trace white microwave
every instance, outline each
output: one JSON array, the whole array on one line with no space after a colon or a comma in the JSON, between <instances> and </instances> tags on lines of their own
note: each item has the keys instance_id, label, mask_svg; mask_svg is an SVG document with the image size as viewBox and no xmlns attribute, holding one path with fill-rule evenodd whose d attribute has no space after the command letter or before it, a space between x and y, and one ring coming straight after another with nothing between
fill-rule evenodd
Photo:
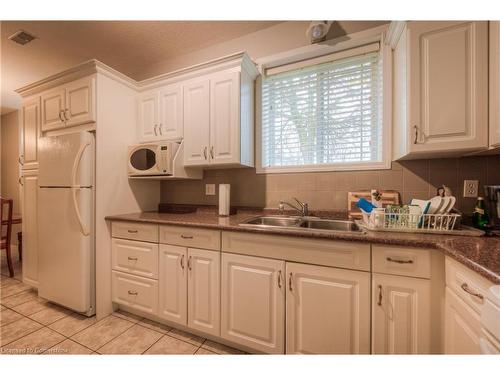
<instances>
[{"instance_id":1,"label":"white microwave","mask_svg":"<svg viewBox=\"0 0 500 375\"><path fill-rule=\"evenodd\" d=\"M179 144L174 142L160 142L158 143L141 144L139 145L129 146L128 153L128 176L152 176L173 175L173 161L179 147Z\"/></svg>"}]
</instances>

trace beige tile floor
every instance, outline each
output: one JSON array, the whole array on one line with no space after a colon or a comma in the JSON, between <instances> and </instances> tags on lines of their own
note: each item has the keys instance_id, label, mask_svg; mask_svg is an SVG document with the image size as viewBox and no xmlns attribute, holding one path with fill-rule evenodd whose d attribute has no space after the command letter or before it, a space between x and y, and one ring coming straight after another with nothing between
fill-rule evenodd
<instances>
[{"instance_id":1,"label":"beige tile floor","mask_svg":"<svg viewBox=\"0 0 500 375\"><path fill-rule=\"evenodd\" d=\"M51 303L37 296L36 291L22 283L21 267L16 257L15 264L15 278L9 278L4 254L2 252L0 274L0 354L243 354L243 352L167 326L125 312L119 311L97 322L95 317L87 318Z\"/></svg>"}]
</instances>

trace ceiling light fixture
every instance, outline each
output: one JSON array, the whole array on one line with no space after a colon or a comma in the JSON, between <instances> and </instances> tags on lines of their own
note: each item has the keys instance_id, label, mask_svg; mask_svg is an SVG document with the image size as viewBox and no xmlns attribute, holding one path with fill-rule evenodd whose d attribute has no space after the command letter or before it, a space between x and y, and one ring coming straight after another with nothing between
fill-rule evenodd
<instances>
[{"instance_id":1,"label":"ceiling light fixture","mask_svg":"<svg viewBox=\"0 0 500 375\"><path fill-rule=\"evenodd\" d=\"M23 30L19 30L7 38L21 45L24 45L32 41L37 38L37 37Z\"/></svg>"},{"instance_id":2,"label":"ceiling light fixture","mask_svg":"<svg viewBox=\"0 0 500 375\"><path fill-rule=\"evenodd\" d=\"M310 43L312 44L321 42L325 40L328 33L334 21L314 21L310 23L310 24L306 32L306 36L310 39Z\"/></svg>"}]
</instances>

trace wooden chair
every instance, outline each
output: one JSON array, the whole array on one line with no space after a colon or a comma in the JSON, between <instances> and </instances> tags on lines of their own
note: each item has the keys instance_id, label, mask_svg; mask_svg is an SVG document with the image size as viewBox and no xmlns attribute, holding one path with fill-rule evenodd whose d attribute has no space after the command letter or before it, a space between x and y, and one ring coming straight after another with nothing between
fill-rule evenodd
<instances>
[{"instance_id":1,"label":"wooden chair","mask_svg":"<svg viewBox=\"0 0 500 375\"><path fill-rule=\"evenodd\" d=\"M0 197L0 250L6 249L7 260L10 278L14 276L14 270L12 262L11 253L11 239L12 223L13 203L13 199L5 199ZM4 236L4 227L6 227L6 232ZM5 215L4 211L7 207L6 213Z\"/></svg>"}]
</instances>

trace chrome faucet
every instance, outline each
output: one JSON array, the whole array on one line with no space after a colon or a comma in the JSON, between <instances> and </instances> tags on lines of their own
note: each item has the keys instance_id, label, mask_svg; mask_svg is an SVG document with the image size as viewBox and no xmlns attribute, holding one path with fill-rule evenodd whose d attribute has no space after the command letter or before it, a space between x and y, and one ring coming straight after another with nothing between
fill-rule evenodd
<instances>
[{"instance_id":1,"label":"chrome faucet","mask_svg":"<svg viewBox=\"0 0 500 375\"><path fill-rule=\"evenodd\" d=\"M279 210L280 214L283 214L284 210L284 206L286 205L292 208L297 211L302 215L300 216L309 216L309 213L308 204L304 202L299 201L297 198L293 197L294 200L298 203L299 207L296 206L288 202L284 201L280 201L279 206Z\"/></svg>"}]
</instances>

